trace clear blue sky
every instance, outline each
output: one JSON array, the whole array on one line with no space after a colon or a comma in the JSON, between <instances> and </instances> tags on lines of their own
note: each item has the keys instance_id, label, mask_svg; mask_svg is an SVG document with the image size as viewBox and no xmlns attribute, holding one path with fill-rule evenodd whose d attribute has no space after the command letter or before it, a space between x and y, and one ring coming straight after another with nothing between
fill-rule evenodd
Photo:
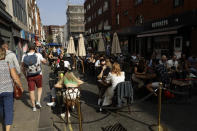
<instances>
[{"instance_id":1,"label":"clear blue sky","mask_svg":"<svg viewBox=\"0 0 197 131\"><path fill-rule=\"evenodd\" d=\"M66 22L66 9L67 5L68 1L67 3L68 0L37 0L38 8L39 6L41 16L42 24L45 25L64 25ZM84 2L84 0L70 0L70 4L83 4Z\"/></svg>"}]
</instances>

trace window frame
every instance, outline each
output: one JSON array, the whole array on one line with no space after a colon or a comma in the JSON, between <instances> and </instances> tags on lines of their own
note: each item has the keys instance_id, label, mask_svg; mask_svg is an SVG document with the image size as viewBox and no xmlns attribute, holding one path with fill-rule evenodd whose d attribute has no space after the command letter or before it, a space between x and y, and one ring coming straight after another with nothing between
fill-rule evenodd
<instances>
[{"instance_id":1,"label":"window frame","mask_svg":"<svg viewBox=\"0 0 197 131\"><path fill-rule=\"evenodd\" d=\"M173 0L173 7L175 8L180 7L184 5L184 0L177 0ZM175 6L176 2L177 1L178 1L178 4L176 5Z\"/></svg>"},{"instance_id":2,"label":"window frame","mask_svg":"<svg viewBox=\"0 0 197 131\"><path fill-rule=\"evenodd\" d=\"M135 7L136 6L142 4L143 4L143 0L134 0Z\"/></svg>"}]
</instances>

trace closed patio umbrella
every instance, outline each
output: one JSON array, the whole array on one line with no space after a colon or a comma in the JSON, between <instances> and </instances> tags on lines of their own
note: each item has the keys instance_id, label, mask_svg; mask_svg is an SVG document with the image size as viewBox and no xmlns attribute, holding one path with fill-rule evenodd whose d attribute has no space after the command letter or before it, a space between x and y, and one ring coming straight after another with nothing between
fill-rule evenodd
<instances>
[{"instance_id":1,"label":"closed patio umbrella","mask_svg":"<svg viewBox=\"0 0 197 131\"><path fill-rule=\"evenodd\" d=\"M77 54L75 54L81 58L82 71L84 74L84 61L83 57L87 56L86 55L85 45L83 35L81 34L80 33L79 37L77 50Z\"/></svg>"},{"instance_id":2,"label":"closed patio umbrella","mask_svg":"<svg viewBox=\"0 0 197 131\"><path fill-rule=\"evenodd\" d=\"M100 34L98 48L98 52L105 52L105 48L104 41L101 34Z\"/></svg>"},{"instance_id":3,"label":"closed patio umbrella","mask_svg":"<svg viewBox=\"0 0 197 131\"><path fill-rule=\"evenodd\" d=\"M70 54L75 54L76 53L75 48L73 37L70 37L70 38L67 49L67 53Z\"/></svg>"},{"instance_id":4,"label":"closed patio umbrella","mask_svg":"<svg viewBox=\"0 0 197 131\"><path fill-rule=\"evenodd\" d=\"M85 48L84 39L82 34L80 34L79 37L77 50L77 54L75 55L80 56L82 56L80 57L86 56L86 52Z\"/></svg>"},{"instance_id":5,"label":"closed patio umbrella","mask_svg":"<svg viewBox=\"0 0 197 131\"><path fill-rule=\"evenodd\" d=\"M112 54L120 54L121 52L120 45L117 33L115 32L113 36L112 46L111 53Z\"/></svg>"}]
</instances>

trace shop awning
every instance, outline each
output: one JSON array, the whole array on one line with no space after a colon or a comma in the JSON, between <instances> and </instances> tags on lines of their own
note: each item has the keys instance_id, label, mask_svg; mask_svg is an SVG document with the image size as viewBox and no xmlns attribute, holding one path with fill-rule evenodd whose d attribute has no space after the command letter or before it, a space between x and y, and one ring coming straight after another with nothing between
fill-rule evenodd
<instances>
[{"instance_id":1,"label":"shop awning","mask_svg":"<svg viewBox=\"0 0 197 131\"><path fill-rule=\"evenodd\" d=\"M156 36L169 35L176 34L179 32L177 30L181 28L182 27L184 26L182 25L179 26L171 27L159 29L152 30L139 33L137 36L139 38L145 37Z\"/></svg>"}]
</instances>

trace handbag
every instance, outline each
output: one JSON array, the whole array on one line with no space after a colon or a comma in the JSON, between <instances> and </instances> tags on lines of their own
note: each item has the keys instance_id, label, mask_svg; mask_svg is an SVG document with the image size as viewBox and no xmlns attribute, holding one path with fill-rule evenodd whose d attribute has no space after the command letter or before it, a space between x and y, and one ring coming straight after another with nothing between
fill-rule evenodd
<instances>
[{"instance_id":1,"label":"handbag","mask_svg":"<svg viewBox=\"0 0 197 131\"><path fill-rule=\"evenodd\" d=\"M20 87L18 87L15 83L14 86L14 98L16 99L20 99L22 95L22 91Z\"/></svg>"}]
</instances>

